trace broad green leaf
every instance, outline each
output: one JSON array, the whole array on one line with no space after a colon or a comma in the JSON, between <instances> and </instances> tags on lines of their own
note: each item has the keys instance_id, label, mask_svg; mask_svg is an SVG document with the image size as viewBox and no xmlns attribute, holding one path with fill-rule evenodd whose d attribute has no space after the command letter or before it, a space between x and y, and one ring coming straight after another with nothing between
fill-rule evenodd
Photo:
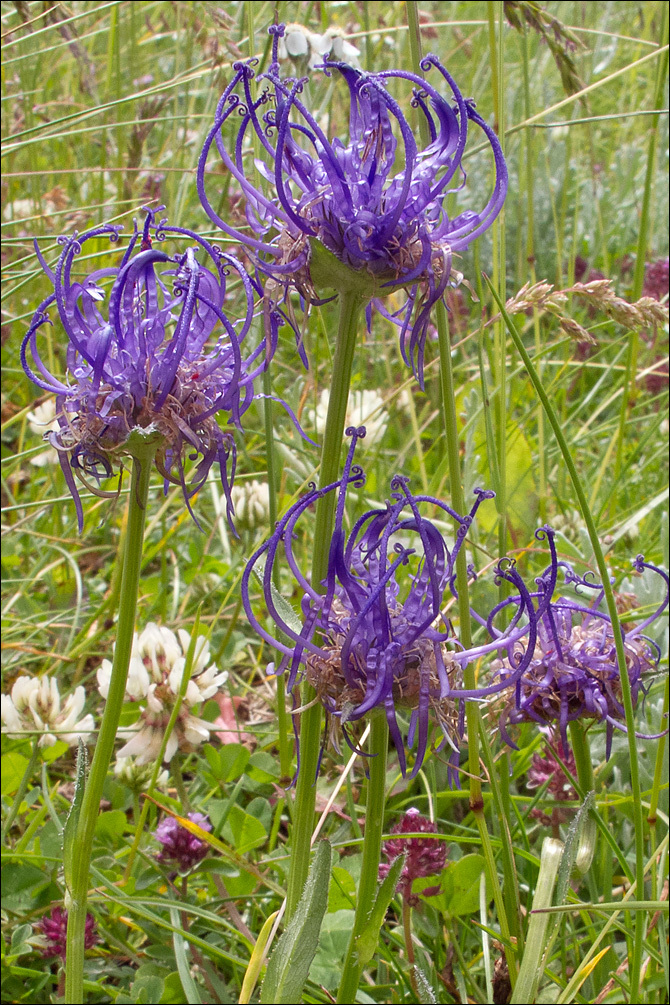
<instances>
[{"instance_id":1,"label":"broad green leaf","mask_svg":"<svg viewBox=\"0 0 670 1005\"><path fill-rule=\"evenodd\" d=\"M235 780L242 775L251 756L249 750L240 744L231 743L217 748L209 744L205 746L204 752L213 774L217 780L226 782Z\"/></svg>"},{"instance_id":2,"label":"broad green leaf","mask_svg":"<svg viewBox=\"0 0 670 1005\"><path fill-rule=\"evenodd\" d=\"M334 865L330 882L328 900L328 914L342 910L350 910L355 908L356 898L356 884L350 873L346 869Z\"/></svg>"},{"instance_id":3,"label":"broad green leaf","mask_svg":"<svg viewBox=\"0 0 670 1005\"><path fill-rule=\"evenodd\" d=\"M29 763L29 759L16 752L10 752L2 756L1 761L1 773L2 777L1 786L1 791L2 795L10 795L16 792L18 789Z\"/></svg>"},{"instance_id":4,"label":"broad green leaf","mask_svg":"<svg viewBox=\"0 0 670 1005\"><path fill-rule=\"evenodd\" d=\"M301 1000L303 988L308 976L310 966L317 950L320 930L327 905L331 862L331 846L325 839L318 844L298 906L285 931L279 940L269 961L266 976L262 986L260 1000L263 1005L293 1005Z\"/></svg>"},{"instance_id":5,"label":"broad green leaf","mask_svg":"<svg viewBox=\"0 0 670 1005\"><path fill-rule=\"evenodd\" d=\"M117 842L122 838L127 825L127 819L125 813L120 810L111 810L99 814L95 827L96 835L104 841Z\"/></svg>"},{"instance_id":6,"label":"broad green leaf","mask_svg":"<svg viewBox=\"0 0 670 1005\"><path fill-rule=\"evenodd\" d=\"M326 914L323 920L317 951L309 971L310 980L325 987L333 992L338 986L342 978L342 968L354 921L354 911L350 908Z\"/></svg>"},{"instance_id":7,"label":"broad green leaf","mask_svg":"<svg viewBox=\"0 0 670 1005\"><path fill-rule=\"evenodd\" d=\"M237 850L238 854L242 854L261 845L266 841L267 835L262 823L256 818L247 813L237 805L233 805L223 830L223 837Z\"/></svg>"},{"instance_id":8,"label":"broad green leaf","mask_svg":"<svg viewBox=\"0 0 670 1005\"><path fill-rule=\"evenodd\" d=\"M444 909L449 915L458 916L477 913L479 909L479 887L480 877L485 868L485 858L478 854L469 854L452 863L444 872L441 884L444 898Z\"/></svg>"}]
</instances>

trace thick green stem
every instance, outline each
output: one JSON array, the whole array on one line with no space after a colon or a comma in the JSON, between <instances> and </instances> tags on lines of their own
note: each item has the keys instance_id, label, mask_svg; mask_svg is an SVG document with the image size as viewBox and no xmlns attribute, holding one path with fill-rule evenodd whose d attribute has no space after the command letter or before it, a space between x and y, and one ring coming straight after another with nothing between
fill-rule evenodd
<instances>
[{"instance_id":1,"label":"thick green stem","mask_svg":"<svg viewBox=\"0 0 670 1005\"><path fill-rule=\"evenodd\" d=\"M124 697L134 632L145 520L154 446L146 448L141 459L133 459L128 518L116 639L109 691L89 775L85 789L76 834L76 852L72 866L72 887L69 892L65 1000L69 1002L84 1002L83 981L84 945L88 882L93 839L103 787L112 755Z\"/></svg>"},{"instance_id":2,"label":"thick green stem","mask_svg":"<svg viewBox=\"0 0 670 1005\"><path fill-rule=\"evenodd\" d=\"M624 645L624 638L614 595L597 530L582 483L558 418L513 321L509 316L502 301L489 281L489 286L497 302L510 335L522 359L529 377L542 404L557 441L566 468L573 485L587 530L601 581L612 629L619 671L628 745L635 835L637 889L641 898L644 894L644 828L638 756L635 733L634 707ZM645 926L644 912L636 912L634 948L630 964L630 1001L637 1001Z\"/></svg>"},{"instance_id":3,"label":"thick green stem","mask_svg":"<svg viewBox=\"0 0 670 1005\"><path fill-rule=\"evenodd\" d=\"M299 901L308 872L316 793L315 781L321 740L321 705L317 703L301 714L300 729L300 768L297 780L291 853L287 893L287 922L291 917ZM346 291L340 293L340 317L334 357L328 410L322 450L319 484L322 488L336 481L339 473L340 456L358 327L365 301L358 292ZM312 570L312 582L316 588L326 576L333 528L336 494L332 492L319 499L316 510ZM306 683L303 687L302 704L306 705L312 702L316 695L312 687Z\"/></svg>"},{"instance_id":4,"label":"thick green stem","mask_svg":"<svg viewBox=\"0 0 670 1005\"><path fill-rule=\"evenodd\" d=\"M39 757L38 737L34 737L32 752L13 802L5 821L2 832L2 842L4 846L6 836L8 837L12 826L17 815L31 779L35 771Z\"/></svg>"},{"instance_id":5,"label":"thick green stem","mask_svg":"<svg viewBox=\"0 0 670 1005\"><path fill-rule=\"evenodd\" d=\"M362 968L359 963L356 943L364 929L376 899L378 886L378 875L383 829L388 741L388 724L383 710L372 714L369 747L369 778L365 811L365 828L363 848L363 858L353 927L343 969L343 975L337 998L337 1003L350 1003L355 1001Z\"/></svg>"}]
</instances>

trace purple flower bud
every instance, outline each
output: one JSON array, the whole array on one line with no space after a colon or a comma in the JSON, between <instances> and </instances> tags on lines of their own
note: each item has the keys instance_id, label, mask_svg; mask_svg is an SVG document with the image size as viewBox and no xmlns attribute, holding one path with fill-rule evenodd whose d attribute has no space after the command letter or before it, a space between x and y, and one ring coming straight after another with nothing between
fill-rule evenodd
<instances>
[{"instance_id":1,"label":"purple flower bud","mask_svg":"<svg viewBox=\"0 0 670 1005\"><path fill-rule=\"evenodd\" d=\"M252 94L253 61L234 64L235 75L220 100L199 161L197 183L200 199L211 221L249 249L259 270L287 286L292 284L313 302L314 287L355 288L370 300L402 287L410 297L400 316L386 314L400 326L403 356L422 383L424 347L433 306L441 299L452 280L452 253L462 251L491 225L503 206L507 188L507 170L497 135L475 110L474 102L464 98L445 66L431 53L422 61L422 71L437 71L438 81L398 69L369 74L343 63L326 59L321 67L329 77L334 71L349 91L349 136L329 140L317 118L301 99L305 80L280 77L277 47L285 25L270 27L273 38L272 63L263 77L272 89ZM470 125L482 131L494 157L495 180L491 194L481 198L481 208L449 217L445 201L464 187L466 176L461 163ZM247 230L234 227L219 216L204 187L207 160L213 145L244 197ZM420 150L399 101L393 96L398 84L408 90L402 105L412 104L424 122L430 141ZM239 124L234 145L228 150L222 136L222 127L228 118ZM258 174L269 183L267 196L259 185ZM252 138L256 141L256 156L248 157ZM436 82L447 88L448 98L437 89Z\"/></svg>"},{"instance_id":2,"label":"purple flower bud","mask_svg":"<svg viewBox=\"0 0 670 1005\"><path fill-rule=\"evenodd\" d=\"M230 517L230 486L234 477L235 445L231 432L221 429L215 416L224 411L236 425L253 398L253 377L265 366L264 343L243 362L240 345L252 321L253 287L241 264L192 232L156 220L150 209L140 235L136 226L118 267L94 270L84 277L72 273L85 242L105 236L116 243L120 228L106 224L58 242L64 247L53 272L36 246L38 257L55 290L38 308L21 347L23 369L38 387L56 395L56 429L49 434L49 442L56 450L76 506L80 530L84 517L75 481L75 475L93 492L99 491L89 480L110 477L123 454L135 454L144 440L156 444L155 462L166 483L179 484L190 510L190 499L203 486L213 463L218 462ZM68 339L63 379L51 373L40 353L36 339L43 324L52 323L48 311L53 306ZM223 309L228 275L232 269L240 277L246 298L246 315L240 323L230 321ZM168 254L164 247L168 239L183 245L176 254ZM185 458L198 463L186 474Z\"/></svg>"},{"instance_id":3,"label":"purple flower bud","mask_svg":"<svg viewBox=\"0 0 670 1005\"><path fill-rule=\"evenodd\" d=\"M172 817L165 817L159 824L153 836L164 846L157 855L157 860L175 868L181 873L186 873L207 856L209 845L182 826ZM209 832L212 828L207 816L197 812L188 814L188 819L203 830Z\"/></svg>"},{"instance_id":4,"label":"purple flower bud","mask_svg":"<svg viewBox=\"0 0 670 1005\"><path fill-rule=\"evenodd\" d=\"M388 874L392 864L401 854L406 853L406 859L400 877L398 888L404 899L410 899L413 881L418 878L440 874L445 867L447 856L446 844L440 840L419 837L403 838L399 837L386 840L382 846L382 853L389 861L379 865L379 880L384 879ZM410 808L392 829L391 833L398 834L416 833L437 834L437 828L435 824L425 817L415 808ZM439 886L421 891L426 895L433 895L439 892Z\"/></svg>"},{"instance_id":5,"label":"purple flower bud","mask_svg":"<svg viewBox=\"0 0 670 1005\"><path fill-rule=\"evenodd\" d=\"M43 916L35 927L44 937L45 942L41 954L46 958L57 956L64 962L66 958L66 942L68 913L62 906L58 905L51 909L50 916ZM85 922L85 949L90 949L99 941L96 931L96 923L92 914L88 913Z\"/></svg>"}]
</instances>

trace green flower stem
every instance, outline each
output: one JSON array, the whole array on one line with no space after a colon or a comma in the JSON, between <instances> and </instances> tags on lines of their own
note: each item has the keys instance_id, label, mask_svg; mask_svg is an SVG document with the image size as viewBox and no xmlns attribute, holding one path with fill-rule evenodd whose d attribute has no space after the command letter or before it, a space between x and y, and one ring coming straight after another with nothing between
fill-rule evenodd
<instances>
[{"instance_id":1,"label":"green flower stem","mask_svg":"<svg viewBox=\"0 0 670 1005\"><path fill-rule=\"evenodd\" d=\"M115 649L109 691L89 775L85 789L76 834L76 852L72 867L72 887L69 891L65 999L69 1002L84 1002L83 980L84 946L88 884L93 839L103 787L112 755L123 702L134 634L145 518L153 456L156 442L146 445L141 458L133 458L127 530Z\"/></svg>"},{"instance_id":2,"label":"green flower stem","mask_svg":"<svg viewBox=\"0 0 670 1005\"><path fill-rule=\"evenodd\" d=\"M501 312L505 324L521 358L554 433L565 465L573 485L587 529L602 585L615 643L625 717L629 754L635 837L636 863L636 882L640 897L644 897L644 825L641 795L638 754L636 743L633 701L620 621L605 559L589 504L560 422L550 401L518 331L496 290L487 279L488 284ZM630 980L630 1001L638 1001L641 961L645 927L645 912L636 912L634 946L629 968Z\"/></svg>"},{"instance_id":3,"label":"green flower stem","mask_svg":"<svg viewBox=\"0 0 670 1005\"><path fill-rule=\"evenodd\" d=\"M278 516L276 470L274 448L274 431L272 389L272 383L269 362L263 374L263 388L265 396L263 403L264 417L266 466L269 492L269 526L274 529ZM279 750L281 785L289 785L291 777L291 759L290 740L293 734L286 707L285 683L283 674L276 677ZM281 593L279 565L273 565L273 582L277 591Z\"/></svg>"},{"instance_id":4,"label":"green flower stem","mask_svg":"<svg viewBox=\"0 0 670 1005\"><path fill-rule=\"evenodd\" d=\"M388 745L388 725L384 711L379 710L371 715L371 725L369 745L369 778L365 811L365 829L363 847L363 858L353 927L343 969L343 974L337 997L337 1003L350 1003L355 1001L362 968L359 964L356 943L363 932L377 896L379 863L380 859L385 805L386 770Z\"/></svg>"},{"instance_id":5,"label":"green flower stem","mask_svg":"<svg viewBox=\"0 0 670 1005\"><path fill-rule=\"evenodd\" d=\"M321 741L321 707L318 702L301 714L300 729L300 762L294 807L294 820L287 892L286 921L290 920L299 901L308 872L316 793L315 781ZM319 484L321 488L336 481L340 467L340 456L358 327L366 301L358 291L348 290L340 293L340 316L333 364L329 403L322 449ZM316 588L326 576L333 528L336 499L333 492L318 500L316 509L312 571L312 582ZM307 705L315 699L316 691L306 683L302 689L302 704Z\"/></svg>"},{"instance_id":6,"label":"green flower stem","mask_svg":"<svg viewBox=\"0 0 670 1005\"><path fill-rule=\"evenodd\" d=\"M8 836L15 820L31 779L35 772L39 758L39 737L36 736L33 741L33 749L17 791L14 797L13 803L6 818L2 831L2 842L4 846L6 837Z\"/></svg>"},{"instance_id":7,"label":"green flower stem","mask_svg":"<svg viewBox=\"0 0 670 1005\"><path fill-rule=\"evenodd\" d=\"M579 784L585 795L595 790L595 778L589 745L585 730L581 722L572 720L569 724L570 736L576 768L576 773Z\"/></svg>"}]
</instances>

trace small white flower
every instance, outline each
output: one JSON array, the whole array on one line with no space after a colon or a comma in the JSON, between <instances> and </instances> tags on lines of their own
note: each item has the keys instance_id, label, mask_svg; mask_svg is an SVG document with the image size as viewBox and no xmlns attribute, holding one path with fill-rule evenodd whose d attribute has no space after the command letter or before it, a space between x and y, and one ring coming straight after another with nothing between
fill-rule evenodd
<instances>
[{"instance_id":1,"label":"small white flower","mask_svg":"<svg viewBox=\"0 0 670 1005\"><path fill-rule=\"evenodd\" d=\"M350 392L347 405L346 416L346 426L366 426L366 436L361 444L369 446L380 441L385 433L388 423L388 413L384 400L377 391L364 389ZM330 392L326 389L321 392L317 406L309 412L309 416L317 431L321 436L325 432Z\"/></svg>"},{"instance_id":2,"label":"small white flower","mask_svg":"<svg viewBox=\"0 0 670 1005\"><path fill-rule=\"evenodd\" d=\"M125 699L141 704L140 717L135 724L118 732L128 740L118 753L119 758L135 757L137 766L146 765L158 757L167 725L180 690L191 640L190 634L181 628L177 636L167 628L149 623L140 635L134 637ZM166 747L164 759L168 763L178 749L189 751L210 737L209 724L191 714L191 709L214 696L229 676L226 671L220 672L214 664L208 665L210 660L209 642L205 636L199 636L195 642L191 674L175 725ZM105 659L97 673L99 691L105 699L108 695L112 664Z\"/></svg>"},{"instance_id":3,"label":"small white flower","mask_svg":"<svg viewBox=\"0 0 670 1005\"><path fill-rule=\"evenodd\" d=\"M148 787L153 771L153 765L144 764L140 765L133 757L125 757L117 756L114 768L114 773L120 782L124 784L133 791L139 793ZM169 774L167 770L163 770L157 777L156 786L164 789L169 785Z\"/></svg>"},{"instance_id":4,"label":"small white flower","mask_svg":"<svg viewBox=\"0 0 670 1005\"><path fill-rule=\"evenodd\" d=\"M4 731L16 738L27 731L42 733L38 742L40 747L53 746L59 739L71 746L76 745L79 739L87 743L95 724L91 713L80 719L86 700L85 688L80 686L69 696L62 707L57 681L51 677L33 678L23 676L16 679L10 696L3 694L1 715Z\"/></svg>"},{"instance_id":5,"label":"small white flower","mask_svg":"<svg viewBox=\"0 0 670 1005\"><path fill-rule=\"evenodd\" d=\"M353 45L347 41L343 31L338 27L329 27L324 34L318 34L299 24L291 23L286 25L284 36L280 39L278 53L280 59L290 58L299 63L306 63L311 70L330 54L331 58L338 61L345 61L355 66L359 66L360 51Z\"/></svg>"},{"instance_id":6,"label":"small white flower","mask_svg":"<svg viewBox=\"0 0 670 1005\"><path fill-rule=\"evenodd\" d=\"M236 524L241 528L252 530L259 527L266 528L269 521L269 484L256 481L255 479L250 482L238 483L231 489L231 497L235 513Z\"/></svg>"},{"instance_id":7,"label":"small white flower","mask_svg":"<svg viewBox=\"0 0 670 1005\"><path fill-rule=\"evenodd\" d=\"M56 418L56 408L54 399L48 399L27 414L27 419L31 432L44 438L48 433L57 429L58 425ZM53 447L49 448L30 458L30 462L33 466L41 467L58 462L58 453Z\"/></svg>"}]
</instances>

